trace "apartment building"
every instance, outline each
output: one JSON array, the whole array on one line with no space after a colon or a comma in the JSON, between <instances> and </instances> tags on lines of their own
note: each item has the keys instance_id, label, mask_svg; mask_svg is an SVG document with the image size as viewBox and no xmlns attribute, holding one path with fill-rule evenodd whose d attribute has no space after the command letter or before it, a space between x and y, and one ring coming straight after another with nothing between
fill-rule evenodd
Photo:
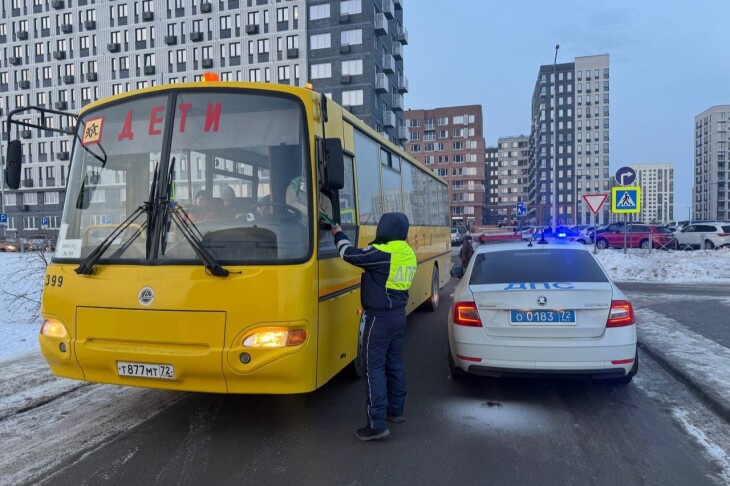
<instances>
[{"instance_id":1,"label":"apartment building","mask_svg":"<svg viewBox=\"0 0 730 486\"><path fill-rule=\"evenodd\" d=\"M498 149L495 145L491 147L486 147L485 158L485 187L483 224L490 225L497 225L500 218L498 211L498 174L499 168Z\"/></svg>"},{"instance_id":2,"label":"apartment building","mask_svg":"<svg viewBox=\"0 0 730 486\"><path fill-rule=\"evenodd\" d=\"M692 191L692 219L711 220L730 221L730 172L728 168L728 147L730 143L730 105L715 105L706 110L695 117L695 140L694 181Z\"/></svg>"},{"instance_id":3,"label":"apartment building","mask_svg":"<svg viewBox=\"0 0 730 486\"><path fill-rule=\"evenodd\" d=\"M674 219L674 163L656 163L654 164L628 164L636 173L636 180L634 184L641 187L641 212L631 215L633 220L649 223L665 223Z\"/></svg>"},{"instance_id":4,"label":"apartment building","mask_svg":"<svg viewBox=\"0 0 730 486\"><path fill-rule=\"evenodd\" d=\"M17 108L34 105L73 112L100 98L160 84L198 81L204 71L217 71L222 81L251 81L302 85L311 81L317 89L348 108L374 128L398 144L406 139L403 117L403 96L407 91L407 80L403 73L403 47L409 40L403 21L403 0L116 0L6 0L0 8L0 117ZM24 173L19 191L5 190L0 210L7 213L10 235L27 236L40 231L49 235L57 231L65 192L71 137L33 129L19 130L11 135L24 141ZM3 160L7 142L6 125L3 119L1 148ZM60 117L51 117L51 126L60 127L66 122Z\"/></svg>"},{"instance_id":5,"label":"apartment building","mask_svg":"<svg viewBox=\"0 0 730 486\"><path fill-rule=\"evenodd\" d=\"M582 200L582 194L609 192L610 188L609 151L610 142L609 79L609 55L577 57L574 62L540 66L532 98L531 130L529 142L529 177L530 181L528 215L531 220L539 224L549 224L553 223L552 212L554 203L556 224L578 224L592 222L592 213ZM604 207L598 216L599 223L608 222L610 207Z\"/></svg>"},{"instance_id":6,"label":"apartment building","mask_svg":"<svg viewBox=\"0 0 730 486\"><path fill-rule=\"evenodd\" d=\"M496 210L497 223L510 223L517 219L516 210L517 202L528 203L529 197L529 137L524 135L519 136L499 137L497 147L497 159L495 179L488 187L489 191L487 205L488 214Z\"/></svg>"},{"instance_id":7,"label":"apartment building","mask_svg":"<svg viewBox=\"0 0 730 486\"><path fill-rule=\"evenodd\" d=\"M430 109L409 110L405 112L405 120L410 135L405 147L409 153L432 169L434 173L446 179L449 183L449 198L451 219L454 224L482 224L484 220L485 143L483 135L483 120L481 104Z\"/></svg>"}]
</instances>

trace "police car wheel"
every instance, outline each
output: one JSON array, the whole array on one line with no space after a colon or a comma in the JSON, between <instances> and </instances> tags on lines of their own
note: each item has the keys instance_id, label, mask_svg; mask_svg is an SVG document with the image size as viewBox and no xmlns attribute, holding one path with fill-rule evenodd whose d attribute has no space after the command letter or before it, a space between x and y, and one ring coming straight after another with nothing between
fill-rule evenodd
<instances>
[{"instance_id":1,"label":"police car wheel","mask_svg":"<svg viewBox=\"0 0 730 486\"><path fill-rule=\"evenodd\" d=\"M466 374L460 367L456 366L455 362L452 355L450 348L447 347L448 363L452 381L453 380L460 380L464 378Z\"/></svg>"}]
</instances>

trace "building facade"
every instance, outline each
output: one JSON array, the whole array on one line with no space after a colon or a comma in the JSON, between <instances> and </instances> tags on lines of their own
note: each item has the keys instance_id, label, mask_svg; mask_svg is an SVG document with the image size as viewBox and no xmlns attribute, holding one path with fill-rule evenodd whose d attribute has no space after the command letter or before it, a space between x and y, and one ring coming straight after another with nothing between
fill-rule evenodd
<instances>
[{"instance_id":1,"label":"building facade","mask_svg":"<svg viewBox=\"0 0 730 486\"><path fill-rule=\"evenodd\" d=\"M499 170L498 147L486 147L485 160L485 188L484 207L483 224L488 225L496 225L499 223L498 204L498 176Z\"/></svg>"},{"instance_id":2,"label":"building facade","mask_svg":"<svg viewBox=\"0 0 730 486\"><path fill-rule=\"evenodd\" d=\"M695 140L694 181L692 191L692 219L730 221L730 171L728 171L728 147L730 143L730 105L715 105L695 117Z\"/></svg>"},{"instance_id":3,"label":"building facade","mask_svg":"<svg viewBox=\"0 0 730 486\"><path fill-rule=\"evenodd\" d=\"M610 114L609 107L609 55L577 57L574 62L541 66L533 93L532 102L531 129L529 143L529 175L530 181L528 214L530 221L540 224L584 224L592 221L592 213L582 199L583 194L606 193L610 190L609 149ZM598 216L598 222L603 223L609 220L610 207L604 206ZM555 222L551 215L555 201Z\"/></svg>"},{"instance_id":4,"label":"building facade","mask_svg":"<svg viewBox=\"0 0 730 486\"><path fill-rule=\"evenodd\" d=\"M656 164L628 164L636 173L636 180L634 184L641 187L641 212L633 215L633 220L648 223L664 224L674 219L674 163L658 163Z\"/></svg>"},{"instance_id":5,"label":"building facade","mask_svg":"<svg viewBox=\"0 0 730 486\"><path fill-rule=\"evenodd\" d=\"M454 224L483 224L485 190L484 186L485 176L485 143L483 135L483 121L481 104L423 110L409 110L404 113L409 135L405 150L432 169L434 173L446 179L449 183L449 198L451 219Z\"/></svg>"},{"instance_id":6,"label":"building facade","mask_svg":"<svg viewBox=\"0 0 730 486\"><path fill-rule=\"evenodd\" d=\"M402 0L228 0L224 1L152 0L120 0L108 3L97 0L8 0L0 8L0 117L17 108L35 105L72 112L97 99L154 85L198 81L204 71L216 71L222 81L251 81L302 85L311 81L317 89L348 108L373 127L397 143L406 140L403 119L403 95L407 90L407 81L403 73L403 47L409 39L403 24ZM11 236L30 236L36 233L54 234L58 227L65 192L71 137L33 129L19 130L11 135L24 141L24 173L19 191L4 190L3 203ZM6 126L3 120L1 146L3 161L7 142ZM52 127L62 127L65 119L51 117Z\"/></svg>"},{"instance_id":7,"label":"building facade","mask_svg":"<svg viewBox=\"0 0 730 486\"><path fill-rule=\"evenodd\" d=\"M500 137L498 141L496 179L489 189L488 204L487 210L489 214L496 210L497 223L511 224L518 221L516 210L517 203L521 202L527 204L529 199L529 137L524 135L518 136Z\"/></svg>"}]
</instances>

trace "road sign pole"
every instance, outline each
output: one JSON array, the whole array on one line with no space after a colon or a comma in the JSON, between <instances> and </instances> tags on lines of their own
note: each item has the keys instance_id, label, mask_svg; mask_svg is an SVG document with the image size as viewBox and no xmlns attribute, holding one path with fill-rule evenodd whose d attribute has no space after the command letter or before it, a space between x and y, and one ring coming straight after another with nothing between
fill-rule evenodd
<instances>
[{"instance_id":1,"label":"road sign pole","mask_svg":"<svg viewBox=\"0 0 730 486\"><path fill-rule=\"evenodd\" d=\"M628 216L625 212L624 215L624 253L626 256L627 252L627 222Z\"/></svg>"}]
</instances>

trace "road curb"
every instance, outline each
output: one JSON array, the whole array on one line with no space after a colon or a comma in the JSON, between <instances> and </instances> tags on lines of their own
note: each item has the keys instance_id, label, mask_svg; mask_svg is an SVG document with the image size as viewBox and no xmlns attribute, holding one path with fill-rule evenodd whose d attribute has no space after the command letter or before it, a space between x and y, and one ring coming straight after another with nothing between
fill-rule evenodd
<instances>
[{"instance_id":1,"label":"road curb","mask_svg":"<svg viewBox=\"0 0 730 486\"><path fill-rule=\"evenodd\" d=\"M728 423L730 423L730 404L711 387L699 380L690 373L678 366L667 356L661 351L640 340L637 345L669 373L684 384L704 403L724 419Z\"/></svg>"}]
</instances>

